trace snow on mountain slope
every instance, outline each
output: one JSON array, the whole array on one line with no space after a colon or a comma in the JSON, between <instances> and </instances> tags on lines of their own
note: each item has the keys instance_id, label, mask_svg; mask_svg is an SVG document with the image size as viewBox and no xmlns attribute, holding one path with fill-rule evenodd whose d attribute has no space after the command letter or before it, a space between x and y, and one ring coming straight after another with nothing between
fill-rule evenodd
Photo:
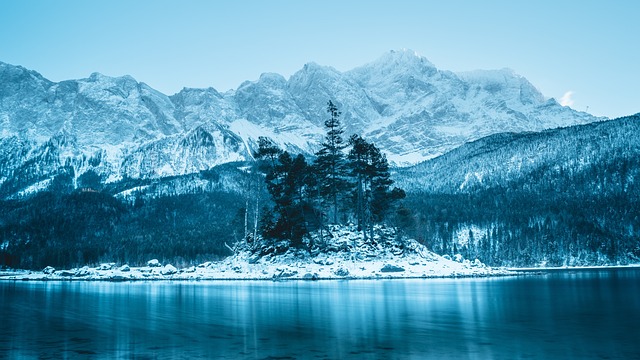
<instances>
[{"instance_id":1,"label":"snow on mountain slope","mask_svg":"<svg viewBox=\"0 0 640 360\"><path fill-rule=\"evenodd\" d=\"M574 185L579 179L588 183L585 188L603 194L614 188L626 192L630 185L636 182L638 169L629 165L640 155L640 137L629 135L640 133L640 115L636 115L617 119L539 132L509 133L496 134L464 145L442 156L411 167L399 170L396 177L397 183L407 191L423 191L441 193L463 193L498 187L503 188L525 182L530 189L538 183L554 188L557 192L560 188L559 182L569 179Z\"/></svg>"},{"instance_id":2,"label":"snow on mountain slope","mask_svg":"<svg viewBox=\"0 0 640 360\"><path fill-rule=\"evenodd\" d=\"M339 107L346 138L355 132L376 143L395 165L411 165L444 153L470 141L503 131L522 132L593 122L600 119L559 105L554 99L547 100L527 80L510 70L480 71L458 74L438 69L426 59L408 50L388 52L375 61L347 72L340 72L330 67L310 63L287 79L277 74L264 73L258 80L245 82L236 90L220 93L213 89L184 89L175 95L167 96L128 76L110 77L95 73L86 79L51 82L36 72L0 62L0 160L0 186L7 181L24 188L54 176L64 167L76 177L89 170L98 173L104 181L116 181L124 177L149 178L187 174L228 162L248 160L259 136L268 136L282 147L294 152L314 153L323 139L327 100L333 100ZM62 142L49 140L57 138L67 139Z\"/></svg>"}]
</instances>

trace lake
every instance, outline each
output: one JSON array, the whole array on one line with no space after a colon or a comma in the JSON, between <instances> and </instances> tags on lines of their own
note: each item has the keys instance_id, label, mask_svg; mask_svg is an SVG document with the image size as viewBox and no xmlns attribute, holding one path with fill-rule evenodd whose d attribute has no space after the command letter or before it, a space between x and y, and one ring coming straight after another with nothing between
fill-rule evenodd
<instances>
[{"instance_id":1,"label":"lake","mask_svg":"<svg viewBox=\"0 0 640 360\"><path fill-rule=\"evenodd\" d=\"M477 279L433 279L305 282L301 281L137 282L40 282L0 281L0 359L368 359L640 359L640 269L565 271L543 275Z\"/></svg>"}]
</instances>

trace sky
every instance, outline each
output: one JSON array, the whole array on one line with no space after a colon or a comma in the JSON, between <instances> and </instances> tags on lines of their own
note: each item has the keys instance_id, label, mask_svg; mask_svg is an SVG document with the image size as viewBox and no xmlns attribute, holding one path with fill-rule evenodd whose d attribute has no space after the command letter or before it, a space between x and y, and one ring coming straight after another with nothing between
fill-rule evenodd
<instances>
[{"instance_id":1,"label":"sky","mask_svg":"<svg viewBox=\"0 0 640 360\"><path fill-rule=\"evenodd\" d=\"M245 80L257 80L262 72L274 72L289 77L309 61L346 71L373 61L389 50L410 49L425 57L441 70L462 71L509 68L525 77L547 97L578 110L612 118L640 112L640 23L640 1L632 0L553 0L443 0L439 1L417 0L322 0L203 1L131 0L0 0L0 61L33 69L52 81L85 78L95 71L110 76L129 75L170 96L185 87L200 88L212 87L221 92L236 88Z\"/></svg>"}]
</instances>

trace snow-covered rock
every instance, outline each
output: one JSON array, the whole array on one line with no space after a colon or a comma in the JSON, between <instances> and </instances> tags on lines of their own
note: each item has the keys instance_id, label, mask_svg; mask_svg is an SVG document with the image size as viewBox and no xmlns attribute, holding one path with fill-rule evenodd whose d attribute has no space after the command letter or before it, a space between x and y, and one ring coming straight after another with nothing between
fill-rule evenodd
<instances>
[{"instance_id":1,"label":"snow-covered rock","mask_svg":"<svg viewBox=\"0 0 640 360\"><path fill-rule=\"evenodd\" d=\"M172 275L178 272L177 268L170 264L168 264L164 266L164 267L161 271L162 274L165 275Z\"/></svg>"},{"instance_id":2,"label":"snow-covered rock","mask_svg":"<svg viewBox=\"0 0 640 360\"><path fill-rule=\"evenodd\" d=\"M107 270L111 270L115 268L116 266L116 264L114 263L103 263L98 266L97 270L103 270L103 271Z\"/></svg>"},{"instance_id":3,"label":"snow-covered rock","mask_svg":"<svg viewBox=\"0 0 640 360\"><path fill-rule=\"evenodd\" d=\"M343 267L340 267L334 271L333 270L333 274L335 274L335 276L342 277L348 276L349 274L349 270Z\"/></svg>"},{"instance_id":4,"label":"snow-covered rock","mask_svg":"<svg viewBox=\"0 0 640 360\"><path fill-rule=\"evenodd\" d=\"M405 270L405 269L399 266L392 265L390 264L385 264L380 270L380 272L404 272Z\"/></svg>"},{"instance_id":5,"label":"snow-covered rock","mask_svg":"<svg viewBox=\"0 0 640 360\"><path fill-rule=\"evenodd\" d=\"M127 264L126 264L122 266L118 269L122 272L129 272L131 270L129 265Z\"/></svg>"},{"instance_id":6,"label":"snow-covered rock","mask_svg":"<svg viewBox=\"0 0 640 360\"><path fill-rule=\"evenodd\" d=\"M159 259L152 259L147 262L147 266L152 267L160 267L162 266L158 260Z\"/></svg>"},{"instance_id":7,"label":"snow-covered rock","mask_svg":"<svg viewBox=\"0 0 640 360\"><path fill-rule=\"evenodd\" d=\"M75 276L78 277L82 277L89 276L95 274L95 271L89 267L87 266L83 266L83 267L77 270Z\"/></svg>"},{"instance_id":8,"label":"snow-covered rock","mask_svg":"<svg viewBox=\"0 0 640 360\"><path fill-rule=\"evenodd\" d=\"M55 273L56 269L50 266L48 266L44 268L42 272L45 274L51 275L51 274Z\"/></svg>"}]
</instances>

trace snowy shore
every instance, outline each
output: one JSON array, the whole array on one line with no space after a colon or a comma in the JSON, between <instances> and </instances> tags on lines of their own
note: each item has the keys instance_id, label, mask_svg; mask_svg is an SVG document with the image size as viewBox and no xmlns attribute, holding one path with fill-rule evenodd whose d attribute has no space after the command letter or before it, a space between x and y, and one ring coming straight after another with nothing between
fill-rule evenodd
<instances>
[{"instance_id":1,"label":"snowy shore","mask_svg":"<svg viewBox=\"0 0 640 360\"><path fill-rule=\"evenodd\" d=\"M0 271L0 280L97 280L120 281L147 280L311 280L338 279L429 278L452 277L479 277L513 275L511 271L490 268L478 261L472 262L465 260L459 262L436 255L430 258L416 257L388 257L372 259L363 259L357 253L352 257L324 256L301 258L289 254L268 258L262 258L254 262L250 254L241 253L219 262L208 262L195 266L179 269L170 264L140 267L118 266L112 263L98 266L64 270L58 270L48 267L41 271L12 270Z\"/></svg>"},{"instance_id":2,"label":"snowy shore","mask_svg":"<svg viewBox=\"0 0 640 360\"><path fill-rule=\"evenodd\" d=\"M395 230L382 227L376 228L373 240L356 231L352 227L335 226L321 236L318 232L312 236L313 246L311 251L287 247L288 243L247 243L236 247L235 254L221 261L204 263L179 269L170 264L163 264L156 259L149 260L145 266L133 267L126 264L104 263L98 266L59 270L49 266L41 271L18 270L12 269L0 270L0 280L21 280L124 281L153 280L299 280L419 278L440 278L506 276L519 274L563 270L594 270L618 268L610 266L597 267L525 268L492 268L475 259L471 261L457 254L453 257L437 255L416 241L398 236ZM638 267L638 264L623 267Z\"/></svg>"},{"instance_id":3,"label":"snowy shore","mask_svg":"<svg viewBox=\"0 0 640 360\"><path fill-rule=\"evenodd\" d=\"M112 263L104 264L94 268L88 267L66 270L56 270L48 267L42 271L34 271L15 269L0 270L0 280L50 281L115 281L174 280L178 281L221 280L301 280L378 279L439 278L487 277L498 276L513 276L531 273L545 273L559 271L590 271L624 269L640 269L640 264L613 266L544 267L524 268L490 268L485 265L465 261L461 263L444 258L434 261L415 263L403 262L403 266L389 265L394 261L368 261L364 263L347 260L335 262L328 266L333 261L328 258L324 266L320 263L306 264L301 263L289 264L250 264L241 260L240 256L233 259L227 259L218 263L208 262L196 266L178 269L169 264L164 266L129 267L125 265L119 267Z\"/></svg>"},{"instance_id":4,"label":"snowy shore","mask_svg":"<svg viewBox=\"0 0 640 360\"><path fill-rule=\"evenodd\" d=\"M343 228L335 228L330 241L324 240L324 251L311 251L292 249L280 254L268 253L261 256L254 250L244 249L238 250L234 255L218 262L207 262L194 266L178 269L170 264L162 264L156 259L150 260L145 267L133 267L111 263L104 263L99 266L60 270L48 267L41 271L10 270L0 271L0 280L96 280L119 281L148 280L307 280L342 279L432 278L453 277L480 277L514 275L516 272L488 267L478 260L470 261L457 254L452 258L435 254L414 240L408 239L399 240L394 233L384 229L379 229L374 242L366 240L363 235Z\"/></svg>"}]
</instances>

